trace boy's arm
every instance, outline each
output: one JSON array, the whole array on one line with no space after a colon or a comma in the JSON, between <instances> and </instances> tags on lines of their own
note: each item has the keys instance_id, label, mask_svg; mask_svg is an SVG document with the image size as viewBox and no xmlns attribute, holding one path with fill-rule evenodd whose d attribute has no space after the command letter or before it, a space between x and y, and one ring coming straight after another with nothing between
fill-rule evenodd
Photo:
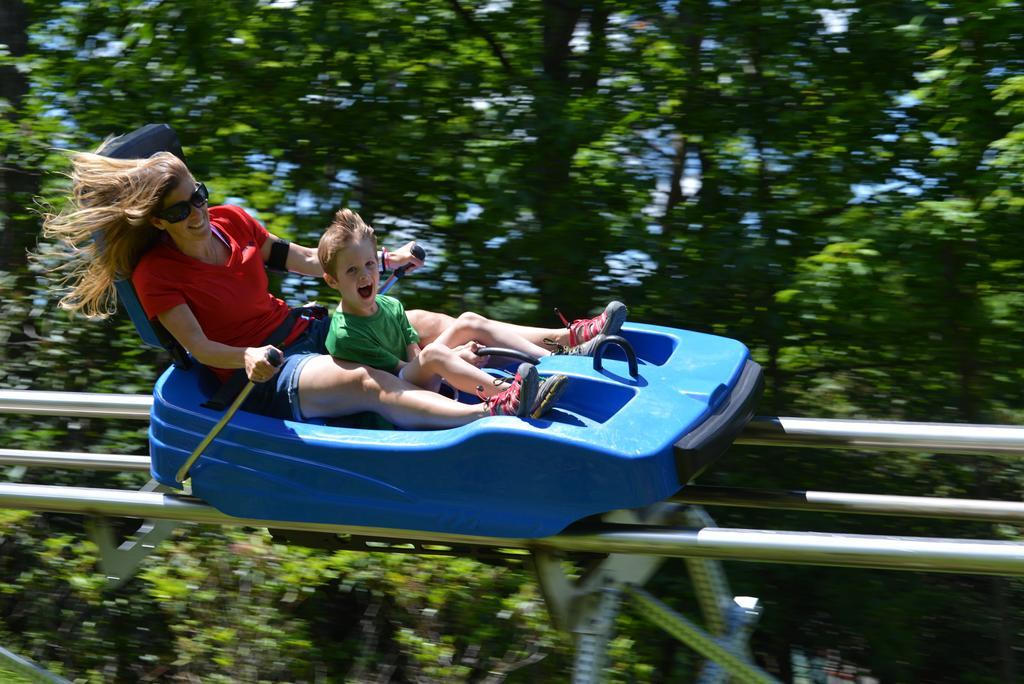
<instances>
[{"instance_id":1,"label":"boy's arm","mask_svg":"<svg viewBox=\"0 0 1024 684\"><path fill-rule=\"evenodd\" d=\"M406 273L410 273L424 264L423 260L416 257L413 253L413 248L416 244L416 241L411 241L396 250L388 252L387 264L381 264L387 270L395 270L400 267L406 266Z\"/></svg>"},{"instance_id":2,"label":"boy's arm","mask_svg":"<svg viewBox=\"0 0 1024 684\"><path fill-rule=\"evenodd\" d=\"M407 361L399 360L397 367L392 371L396 374L398 374L404 366L418 358L420 351L418 344L413 343L408 345L407 344L406 355Z\"/></svg>"}]
</instances>

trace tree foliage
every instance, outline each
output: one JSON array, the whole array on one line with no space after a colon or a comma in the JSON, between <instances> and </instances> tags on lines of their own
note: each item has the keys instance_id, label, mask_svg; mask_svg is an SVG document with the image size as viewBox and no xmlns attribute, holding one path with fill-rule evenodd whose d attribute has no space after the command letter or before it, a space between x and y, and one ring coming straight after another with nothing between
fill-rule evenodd
<instances>
[{"instance_id":1,"label":"tree foliage","mask_svg":"<svg viewBox=\"0 0 1024 684\"><path fill-rule=\"evenodd\" d=\"M1015 2L720 0L483 2L426 0L333 3L304 1L11 0L0 5L0 343L0 387L145 393L168 360L139 346L128 320L74 321L56 309L52 284L23 258L38 236L37 198L56 203L66 186L64 149L87 149L149 121L171 123L183 140L190 165L219 201L242 203L280 236L312 244L340 205L358 209L392 244L414 236L429 249L429 270L401 285L407 305L456 313L470 309L510 320L548 324L552 305L581 316L614 296L628 302L632 318L725 334L744 341L768 373L763 414L1019 424L1024 404L1021 212L1024 207L1024 16ZM549 626L528 572L464 560L334 553L275 545L261 532L190 529L160 549L125 590L106 591L93 570L94 553L73 517L9 513L0 550L0 611L6 640L59 672L88 681L302 681L381 680L485 681L565 678L572 645ZM760 596L768 608L753 645L762 664L787 677L790 650L835 648L885 681L1016 681L1022 585L1016 580L731 564L734 590ZM1020 498L1022 467L1002 460L921 454L894 456L737 448L707 479L717 484L1005 499ZM722 525L1017 539L1015 526L714 510ZM143 453L146 434L136 424L0 417L7 447ZM696 662L628 611L621 619L612 681L686 681ZM9 480L137 487L131 476L9 470ZM683 573L663 572L655 582L680 608L693 609ZM322 284L290 278L276 284L292 301L331 297Z\"/></svg>"}]
</instances>

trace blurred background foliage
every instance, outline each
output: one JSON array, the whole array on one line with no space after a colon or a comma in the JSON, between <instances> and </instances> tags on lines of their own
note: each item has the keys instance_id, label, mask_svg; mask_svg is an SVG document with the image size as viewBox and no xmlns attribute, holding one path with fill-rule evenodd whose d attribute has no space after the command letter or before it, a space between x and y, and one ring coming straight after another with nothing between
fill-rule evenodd
<instances>
[{"instance_id":1,"label":"blurred background foliage","mask_svg":"<svg viewBox=\"0 0 1024 684\"><path fill-rule=\"evenodd\" d=\"M1017 1L724 0L596 1L425 0L336 3L301 0L1 0L0 22L0 387L146 393L168 359L140 346L126 317L96 323L59 313L52 284L24 258L39 236L38 202L57 202L67 185L65 150L83 150L149 122L168 122L179 132L192 168L218 201L243 204L276 234L312 245L337 207L356 208L392 245L414 236L428 248L430 268L401 284L406 305L456 313L468 309L523 322L553 325L552 306L580 318L614 296L628 302L632 319L713 332L744 340L767 372L762 414L1020 424L1022 417L1024 134L1024 13ZM572 644L551 628L529 571L455 559L337 553L277 545L262 531L184 527L119 591L105 589L80 517L3 512L0 542L0 635L7 646L79 681L561 681L571 669ZM734 592L760 596L767 609L752 644L761 665L789 679L791 651L833 650L885 682L1018 682L1024 593L1019 580L728 563ZM992 458L736 449L704 480L716 484L1019 500L1022 465ZM1018 539L1016 526L723 510L711 510L722 526ZM2 417L3 447L145 454L145 428L111 421ZM697 658L628 610L620 618L609 681L691 681ZM8 469L8 481L136 487L136 476ZM682 563L669 563L653 589L683 611L697 612ZM318 282L287 279L275 284L294 303L331 294Z\"/></svg>"}]
</instances>

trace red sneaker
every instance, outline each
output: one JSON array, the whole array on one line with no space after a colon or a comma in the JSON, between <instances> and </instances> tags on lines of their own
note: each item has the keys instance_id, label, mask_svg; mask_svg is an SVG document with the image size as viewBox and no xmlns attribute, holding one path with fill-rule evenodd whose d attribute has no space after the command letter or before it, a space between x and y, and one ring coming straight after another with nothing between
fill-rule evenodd
<instances>
[{"instance_id":1,"label":"red sneaker","mask_svg":"<svg viewBox=\"0 0 1024 684\"><path fill-rule=\"evenodd\" d=\"M569 333L569 346L564 346L550 339L544 339L545 343L552 347L555 355L579 355L588 356L592 354L594 348L603 336L618 334L627 316L627 307L619 301L613 301L608 304L603 312L597 316L589 319L577 319L570 324L556 307L556 311Z\"/></svg>"},{"instance_id":2,"label":"red sneaker","mask_svg":"<svg viewBox=\"0 0 1024 684\"><path fill-rule=\"evenodd\" d=\"M602 313L595 317L587 319L577 319L570 324L556 307L555 311L569 332L569 349L586 343L599 335L613 335L618 334L627 317L627 307L619 301L612 301L606 307Z\"/></svg>"},{"instance_id":3,"label":"red sneaker","mask_svg":"<svg viewBox=\"0 0 1024 684\"><path fill-rule=\"evenodd\" d=\"M536 404L538 387L538 376L536 368L530 363L521 363L511 384L499 394L483 400L490 415L504 415L522 417L527 417Z\"/></svg>"}]
</instances>

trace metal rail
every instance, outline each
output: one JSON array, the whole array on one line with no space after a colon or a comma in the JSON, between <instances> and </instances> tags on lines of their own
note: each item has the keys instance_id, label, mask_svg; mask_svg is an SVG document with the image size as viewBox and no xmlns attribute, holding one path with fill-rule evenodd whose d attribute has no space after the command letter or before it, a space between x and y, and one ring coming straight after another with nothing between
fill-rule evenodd
<instances>
[{"instance_id":1,"label":"metal rail","mask_svg":"<svg viewBox=\"0 0 1024 684\"><path fill-rule=\"evenodd\" d=\"M150 458L146 456L106 454L98 454L82 452L63 452L32 450L0 449L0 465L17 465L35 467L47 467L63 469L107 470L121 472L150 472Z\"/></svg>"},{"instance_id":2,"label":"metal rail","mask_svg":"<svg viewBox=\"0 0 1024 684\"><path fill-rule=\"evenodd\" d=\"M66 392L23 390L0 390L0 413L14 413L26 415L51 415L73 417L117 418L139 420L148 420L153 397L146 395Z\"/></svg>"},{"instance_id":3,"label":"metal rail","mask_svg":"<svg viewBox=\"0 0 1024 684\"><path fill-rule=\"evenodd\" d=\"M866 514L1020 523L1024 522L1024 502L884 495L802 490L762 490L708 486L689 484L669 501L683 504ZM75 470L98 470L122 472L150 472L150 458L145 456L0 449L0 465L15 465Z\"/></svg>"},{"instance_id":4,"label":"metal rail","mask_svg":"<svg viewBox=\"0 0 1024 684\"><path fill-rule=\"evenodd\" d=\"M1011 426L803 418L762 416L754 418L737 440L736 444L797 447L839 448L890 451L911 451L987 455L1024 455L1024 428ZM137 395L16 390L0 390L0 413L73 416L148 420L153 397L146 395Z\"/></svg>"},{"instance_id":5,"label":"metal rail","mask_svg":"<svg viewBox=\"0 0 1024 684\"><path fill-rule=\"evenodd\" d=\"M788 490L762 490L695 485L689 485L671 498L671 502L695 505L715 505L752 508L796 510L970 520L994 522L1024 522L1024 503L986 500L882 495L820 491Z\"/></svg>"},{"instance_id":6,"label":"metal rail","mask_svg":"<svg viewBox=\"0 0 1024 684\"><path fill-rule=\"evenodd\" d=\"M798 447L846 448L850 449L992 455L1024 455L1024 428L1011 426L831 419L815 419L784 417L755 417L737 440L737 444Z\"/></svg>"},{"instance_id":7,"label":"metal rail","mask_svg":"<svg viewBox=\"0 0 1024 684\"><path fill-rule=\"evenodd\" d=\"M1001 541L971 540L708 528L686 529L606 524L590 530L566 533L541 539L511 539L325 524L234 518L189 497L168 494L73 487L1 483L0 488L0 507L6 508L182 521L388 537L451 544L506 548L541 549L576 552L622 553L691 558L704 558L883 569L1009 575L1024 575L1024 544Z\"/></svg>"}]
</instances>

